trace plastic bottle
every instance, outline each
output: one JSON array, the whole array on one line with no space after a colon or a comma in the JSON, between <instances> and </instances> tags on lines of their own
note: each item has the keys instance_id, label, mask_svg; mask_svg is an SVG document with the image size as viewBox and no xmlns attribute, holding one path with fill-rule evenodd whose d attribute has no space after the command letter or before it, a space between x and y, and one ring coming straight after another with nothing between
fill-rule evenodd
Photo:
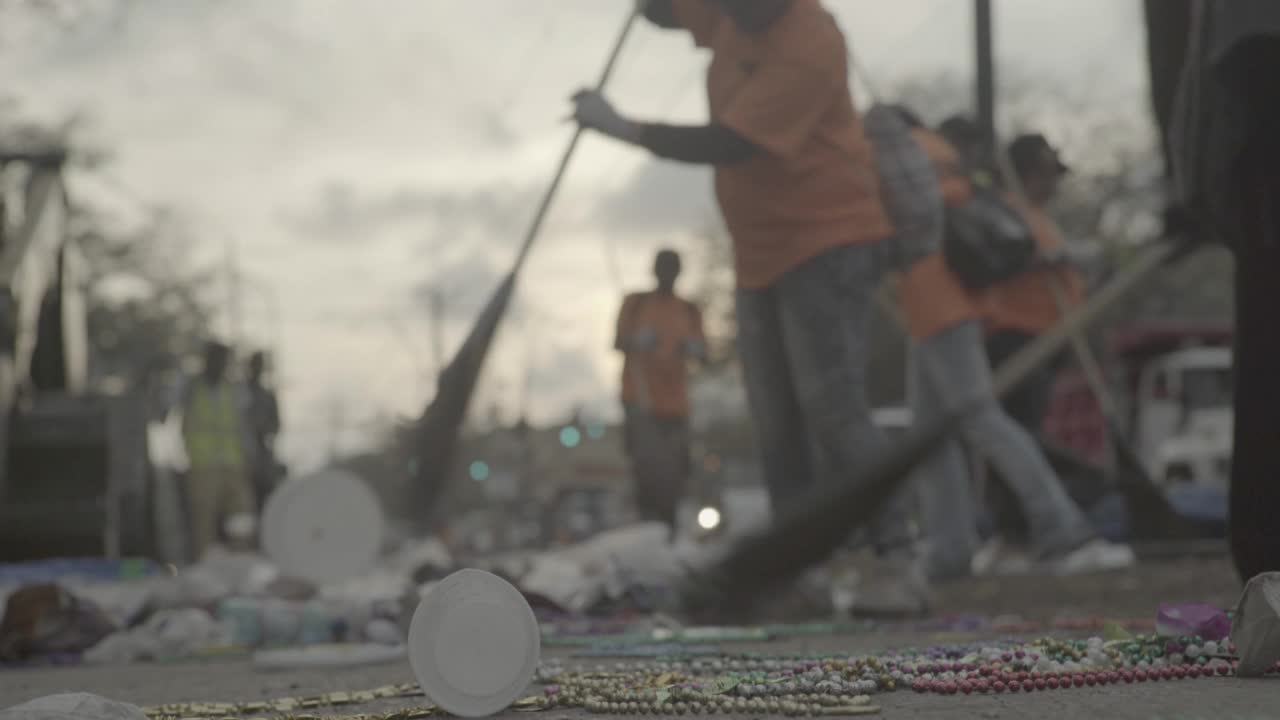
<instances>
[{"instance_id":1,"label":"plastic bottle","mask_svg":"<svg viewBox=\"0 0 1280 720\"><path fill-rule=\"evenodd\" d=\"M318 601L312 600L302 608L301 627L299 640L303 645L326 644L334 642L336 635L334 618L328 607Z\"/></svg>"},{"instance_id":2,"label":"plastic bottle","mask_svg":"<svg viewBox=\"0 0 1280 720\"><path fill-rule=\"evenodd\" d=\"M231 640L237 647L257 647L263 642L264 634L260 609L260 602L251 598L228 598L219 604L217 617L226 627Z\"/></svg>"},{"instance_id":3,"label":"plastic bottle","mask_svg":"<svg viewBox=\"0 0 1280 720\"><path fill-rule=\"evenodd\" d=\"M301 634L303 614L302 608L282 600L273 598L261 600L262 633L262 644L269 647L290 646L296 644Z\"/></svg>"}]
</instances>

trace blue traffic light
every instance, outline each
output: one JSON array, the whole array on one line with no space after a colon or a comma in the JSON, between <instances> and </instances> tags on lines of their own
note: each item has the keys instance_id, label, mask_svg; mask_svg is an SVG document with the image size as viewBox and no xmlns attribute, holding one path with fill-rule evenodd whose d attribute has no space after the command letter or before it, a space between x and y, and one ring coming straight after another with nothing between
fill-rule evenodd
<instances>
[{"instance_id":1,"label":"blue traffic light","mask_svg":"<svg viewBox=\"0 0 1280 720\"><path fill-rule=\"evenodd\" d=\"M580 445L582 439L581 432L575 427L569 426L562 429L560 433L560 443L566 448L572 449Z\"/></svg>"}]
</instances>

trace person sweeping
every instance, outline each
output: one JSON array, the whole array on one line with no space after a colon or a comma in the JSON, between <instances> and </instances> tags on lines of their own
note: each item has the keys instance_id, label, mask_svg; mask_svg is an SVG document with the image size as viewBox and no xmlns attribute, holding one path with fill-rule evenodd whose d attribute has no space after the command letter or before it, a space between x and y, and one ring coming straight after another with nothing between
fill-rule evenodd
<instances>
[{"instance_id":1,"label":"person sweeping","mask_svg":"<svg viewBox=\"0 0 1280 720\"><path fill-rule=\"evenodd\" d=\"M734 246L739 350L766 483L774 516L795 510L815 490L859 476L857 469L887 451L886 441L871 419L865 384L870 345L868 328L874 293L885 271L885 242L894 230L881 203L873 155L850 91L845 37L819 0L655 0L639 3L647 19L663 28L687 30L698 47L712 51L706 85L711 117L707 124L686 126L637 121L624 116L598 91L582 91L572 98L579 125L672 161L714 167L716 197ZM901 498L882 514L872 535L879 562L862 587L854 610L876 614L913 615L927 610L927 585L916 557Z\"/></svg>"},{"instance_id":2,"label":"person sweeping","mask_svg":"<svg viewBox=\"0 0 1280 720\"><path fill-rule=\"evenodd\" d=\"M962 169L960 154L939 134L927 130L910 111L879 105L868 113L867 124L875 146L886 203L898 232L893 241L903 271L898 287L905 328L913 341L911 399L914 420L927 425L981 397L983 403L959 429L959 441L946 442L919 467L913 479L920 491L922 524L928 541L927 565L932 581L947 581L969 576L978 547L976 511L968 469L961 443L991 462L1009 482L1020 509L1029 520L1029 538L1040 566L1059 575L1125 568L1134 563L1132 549L1100 539L1079 508L1075 506L1031 435L1003 409L996 396L982 340L981 313L977 299L949 267L943 250L946 208L964 207L974 192Z\"/></svg>"}]
</instances>

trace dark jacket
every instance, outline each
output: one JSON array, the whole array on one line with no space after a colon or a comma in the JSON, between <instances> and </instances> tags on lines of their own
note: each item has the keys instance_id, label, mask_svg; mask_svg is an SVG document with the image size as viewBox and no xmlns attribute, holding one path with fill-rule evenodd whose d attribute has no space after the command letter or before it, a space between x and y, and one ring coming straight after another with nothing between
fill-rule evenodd
<instances>
[{"instance_id":1,"label":"dark jacket","mask_svg":"<svg viewBox=\"0 0 1280 720\"><path fill-rule=\"evenodd\" d=\"M1169 153L1177 198L1211 237L1237 247L1244 237L1242 201L1258 172L1253 162L1277 162L1276 150L1280 147L1280 132L1273 123L1280 115L1275 83L1280 64L1280 3L1275 0L1199 0L1190 4L1190 29L1180 84L1169 124ZM1280 173L1280 166L1271 165L1263 170Z\"/></svg>"}]
</instances>

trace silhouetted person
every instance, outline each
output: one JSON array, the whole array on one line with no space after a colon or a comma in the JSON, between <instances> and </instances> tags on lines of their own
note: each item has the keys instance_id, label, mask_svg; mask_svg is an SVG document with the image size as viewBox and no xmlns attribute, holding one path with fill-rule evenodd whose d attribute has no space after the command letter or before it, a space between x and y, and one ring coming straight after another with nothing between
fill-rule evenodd
<instances>
[{"instance_id":1,"label":"silhouetted person","mask_svg":"<svg viewBox=\"0 0 1280 720\"><path fill-rule=\"evenodd\" d=\"M710 120L697 126L635 121L618 113L600 93L586 90L574 97L576 118L582 126L673 161L713 167L718 204L734 245L739 355L773 513L781 515L800 509L821 486L845 483L888 450L886 438L872 420L866 388L872 302L886 269L884 241L894 232L881 201L872 151L849 87L848 54L843 31L819 0L653 0L643 5L647 19L661 27L686 30L697 46L712 51L706 78ZM856 610L909 615L922 612L928 600L900 495L886 509L872 536L880 563L861 585Z\"/></svg>"},{"instance_id":2,"label":"silhouetted person","mask_svg":"<svg viewBox=\"0 0 1280 720\"><path fill-rule=\"evenodd\" d=\"M1068 309L1081 303L1084 296L1084 280L1078 271L1063 261L1067 242L1049 214L1049 207L1069 169L1043 135L1029 134L1017 138L1007 147L1008 158L1023 192L1006 191L1005 200L1021 215L1036 240L1037 261L1026 270L983 291L980 299L987 332L986 346L991 368L999 368L1042 334L1056 327L1063 314L1055 297L1054 284L1060 289ZM1002 479L989 485L996 535L992 543L978 556L979 570L1001 571L995 566L1003 565L1010 573L1027 567L1028 523L1010 487L1012 481ZM1065 354L1061 354L1052 361L1041 365L1002 397L1002 403L1008 413L1034 437L1039 438L1050 406L1053 386Z\"/></svg>"},{"instance_id":3,"label":"silhouetted person","mask_svg":"<svg viewBox=\"0 0 1280 720\"><path fill-rule=\"evenodd\" d=\"M685 493L690 470L688 363L707 359L700 309L676 295L675 287L682 268L679 254L665 249L657 254L653 270L657 283L654 290L627 296L618 317L615 349L625 354L621 395L626 417L626 448L631 460L637 506L643 520L664 522L675 532L679 504Z\"/></svg>"},{"instance_id":4,"label":"silhouetted person","mask_svg":"<svg viewBox=\"0 0 1280 720\"><path fill-rule=\"evenodd\" d=\"M267 358L263 352L256 352L249 359L246 386L246 407L245 414L251 452L251 478L256 500L256 508L260 514L266 501L279 479L279 467L275 451L275 441L281 430L281 422L278 400L274 389L267 386L264 381L267 368Z\"/></svg>"}]
</instances>

